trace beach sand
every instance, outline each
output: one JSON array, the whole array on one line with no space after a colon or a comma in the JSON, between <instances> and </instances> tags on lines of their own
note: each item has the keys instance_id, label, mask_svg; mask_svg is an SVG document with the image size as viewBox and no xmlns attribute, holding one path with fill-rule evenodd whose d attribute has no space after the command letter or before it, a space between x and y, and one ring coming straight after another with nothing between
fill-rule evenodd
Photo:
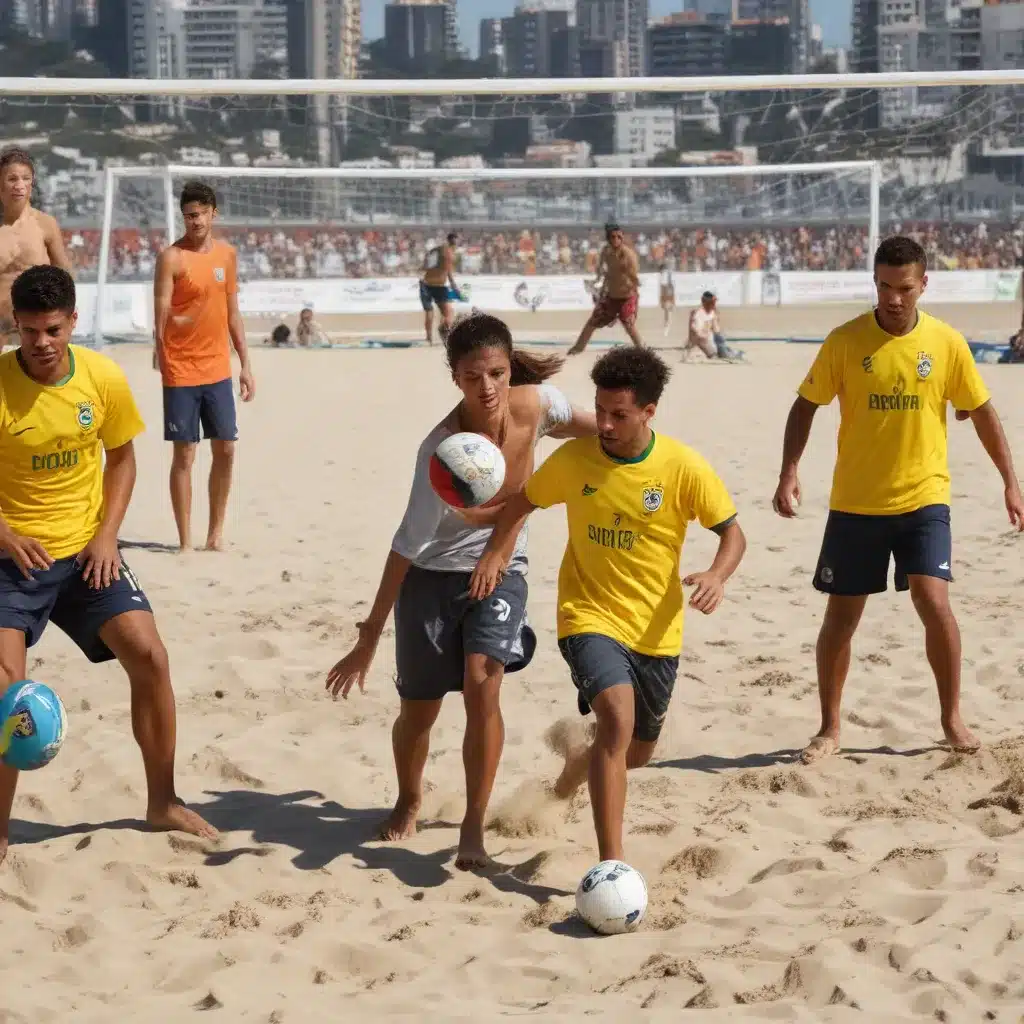
<instances>
[{"instance_id":1,"label":"beach sand","mask_svg":"<svg viewBox=\"0 0 1024 1024\"><path fill-rule=\"evenodd\" d=\"M384 637L365 692L335 703L324 691L325 672L353 643L355 622L366 613L407 494L416 446L458 397L438 351L255 351L258 399L240 410L241 437L225 553L176 555L165 481L171 454L161 439L160 390L145 347L108 349L125 366L149 427L137 443L140 478L122 534L125 556L152 600L170 655L179 708L179 791L225 834L217 845L138 829L146 798L139 754L131 736L127 682L116 666L90 666L55 627L29 655L29 674L56 687L69 709L69 737L55 762L21 779L8 861L0 870L0 1023L9 1024L210 1019L296 1023L411 1016L435 1020L616 1018L642 1008L644 1021L1014 1021L1024 1020L1024 786L1022 540L1010 534L999 480L969 424L950 423L957 610L964 636L964 718L987 743L976 757L952 756L944 749L921 630L906 595L873 598L858 637L845 700L843 754L808 768L794 758L819 723L812 651L824 603L809 584L827 508L837 410L821 411L802 467L802 517L787 523L771 513L784 418L814 345L747 345L748 365L679 365L656 418L657 428L691 443L714 463L737 501L750 550L716 615L687 614L680 681L655 763L630 775L625 858L645 874L652 898L643 928L628 936L596 938L573 916L573 891L597 856L585 791L570 806L546 804L542 787L560 768L543 735L560 718L578 719L574 692L555 644L555 581L566 533L561 509L532 517L529 615L541 640L535 662L503 685L507 741L493 802L489 849L508 869L486 878L455 871L453 861L463 803L461 700L449 697L433 736L423 830L403 845L372 840L395 795L389 729L396 707L391 629ZM982 366L1019 459L1024 460L1024 378L1011 367ZM1010 333L1015 309L959 308L958 326ZM789 331L822 334L849 310L788 311ZM555 379L577 403L590 403L589 352ZM716 538L694 525L684 551L684 571L707 567ZM205 532L207 448L198 457L195 541ZM740 315L726 312L726 328L741 335Z\"/></svg>"}]
</instances>

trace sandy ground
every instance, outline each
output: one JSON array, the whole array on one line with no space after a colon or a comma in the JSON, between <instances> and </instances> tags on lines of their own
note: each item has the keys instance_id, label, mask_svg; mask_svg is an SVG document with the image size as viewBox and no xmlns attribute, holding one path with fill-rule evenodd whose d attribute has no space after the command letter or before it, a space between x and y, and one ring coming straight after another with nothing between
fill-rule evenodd
<instances>
[{"instance_id":1,"label":"sandy ground","mask_svg":"<svg viewBox=\"0 0 1024 1024\"><path fill-rule=\"evenodd\" d=\"M8 863L0 871L0 1023L183 1021L204 1010L220 1021L302 1022L413 1016L441 1020L621 1018L642 1008L644 1021L1024 1021L1024 729L1019 700L1024 674L1022 539L1009 534L999 481L968 424L950 423L958 611L964 635L965 718L988 744L977 757L953 757L939 746L938 707L911 603L891 592L870 602L847 688L843 755L807 769L794 756L818 724L812 650L823 603L809 585L826 511L836 412L820 413L803 468L803 517L786 523L770 512L785 414L814 346L749 345L747 366L681 365L663 401L657 426L696 445L717 467L735 496L751 547L724 605L712 618L688 615L680 683L656 762L630 777L626 858L646 875L652 898L646 923L632 936L594 938L573 916L573 890L596 858L587 796L552 810L535 796L560 765L542 739L547 724L575 713L575 695L554 643L555 579L566 531L560 510L536 514L531 533L530 614L541 641L535 663L504 685L507 742L493 804L490 850L508 869L486 878L453 869L462 798L462 705L449 698L433 737L424 830L409 843L388 846L371 838L396 793L388 732L396 704L389 630L364 694L336 704L323 691L324 673L354 640L354 623L366 611L405 501L416 444L457 397L437 351L256 351L257 401L243 410L227 553L172 555L173 524L165 493L169 454L161 439L159 388L144 348L117 347L150 428L138 443L140 478L123 533L125 555L150 595L170 652L179 705L179 791L225 833L219 846L139 830L145 787L130 724L127 682L115 666L90 666L54 627L30 654L30 673L60 691L69 711L70 736L55 762L21 781ZM1024 459L1024 378L1011 367L983 366L1019 458ZM706 567L715 539L695 526L684 550L684 570ZM558 378L573 400L591 401L586 355ZM826 331L832 316L794 312L801 330ZM205 528L205 487L198 487L196 540ZM1000 327L986 310L962 315Z\"/></svg>"}]
</instances>

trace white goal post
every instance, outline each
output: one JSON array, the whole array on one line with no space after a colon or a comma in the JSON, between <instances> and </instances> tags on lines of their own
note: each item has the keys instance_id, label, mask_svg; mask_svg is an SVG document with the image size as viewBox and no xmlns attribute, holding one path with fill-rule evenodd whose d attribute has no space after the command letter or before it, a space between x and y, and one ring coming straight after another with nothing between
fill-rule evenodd
<instances>
[{"instance_id":1,"label":"white goal post","mask_svg":"<svg viewBox=\"0 0 1024 1024\"><path fill-rule=\"evenodd\" d=\"M184 179L212 180L217 179L278 181L285 180L352 182L414 181L437 184L512 181L540 183L594 181L625 183L636 181L680 181L688 179L723 179L792 178L798 176L832 177L840 175L862 175L869 190L867 269L871 269L872 256L879 242L881 164L876 161L824 161L820 163L653 167L511 168L249 167L169 165L162 167L140 166L109 166L105 170L102 227L93 331L95 345L102 346L104 338L104 299L109 280L109 268L118 180L151 178L162 183L165 238L173 240L179 233L177 184Z\"/></svg>"}]
</instances>

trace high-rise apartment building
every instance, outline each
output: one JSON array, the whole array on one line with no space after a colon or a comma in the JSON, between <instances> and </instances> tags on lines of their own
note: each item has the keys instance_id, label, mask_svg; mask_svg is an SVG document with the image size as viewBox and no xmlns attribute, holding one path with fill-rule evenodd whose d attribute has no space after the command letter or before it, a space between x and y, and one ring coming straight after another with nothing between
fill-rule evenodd
<instances>
[{"instance_id":1,"label":"high-rise apartment building","mask_svg":"<svg viewBox=\"0 0 1024 1024\"><path fill-rule=\"evenodd\" d=\"M289 76L295 78L357 78L362 37L360 0L287 0L287 44ZM312 96L294 98L290 103L294 118L310 129L319 164L327 166L338 159L347 133L348 102L346 97Z\"/></svg>"}]
</instances>

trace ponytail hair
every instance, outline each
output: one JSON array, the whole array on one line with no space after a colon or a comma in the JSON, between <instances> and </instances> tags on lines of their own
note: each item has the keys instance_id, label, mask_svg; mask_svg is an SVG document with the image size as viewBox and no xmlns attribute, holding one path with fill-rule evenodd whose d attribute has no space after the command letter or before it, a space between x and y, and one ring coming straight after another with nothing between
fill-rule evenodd
<instances>
[{"instance_id":1,"label":"ponytail hair","mask_svg":"<svg viewBox=\"0 0 1024 1024\"><path fill-rule=\"evenodd\" d=\"M483 348L500 348L508 356L511 366L510 386L541 383L560 371L565 361L563 356L555 354L543 355L524 351L514 346L510 329L504 321L495 316L475 310L469 314L457 319L444 340L448 365L452 373L456 372L459 362L471 353Z\"/></svg>"},{"instance_id":2,"label":"ponytail hair","mask_svg":"<svg viewBox=\"0 0 1024 1024\"><path fill-rule=\"evenodd\" d=\"M564 365L565 357L557 354L540 354L528 352L514 347L510 356L511 368L511 386L530 384L534 385L542 383L560 371Z\"/></svg>"}]
</instances>

